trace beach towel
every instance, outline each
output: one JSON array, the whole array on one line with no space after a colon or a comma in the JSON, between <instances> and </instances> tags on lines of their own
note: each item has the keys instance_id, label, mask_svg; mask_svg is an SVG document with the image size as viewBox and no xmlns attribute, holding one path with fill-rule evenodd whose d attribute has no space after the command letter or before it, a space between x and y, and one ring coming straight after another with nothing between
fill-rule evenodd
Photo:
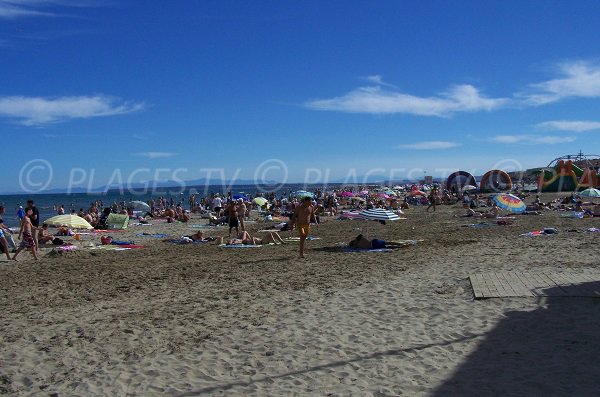
<instances>
[{"instance_id":1,"label":"beach towel","mask_svg":"<svg viewBox=\"0 0 600 397\"><path fill-rule=\"evenodd\" d=\"M223 225L202 224L193 224L189 226L196 229L213 228L222 227Z\"/></svg>"},{"instance_id":2,"label":"beach towel","mask_svg":"<svg viewBox=\"0 0 600 397\"><path fill-rule=\"evenodd\" d=\"M209 241L195 241L188 238L181 238L177 239L173 239L167 241L170 243L183 245L184 244L201 244L211 242Z\"/></svg>"},{"instance_id":3,"label":"beach towel","mask_svg":"<svg viewBox=\"0 0 600 397\"><path fill-rule=\"evenodd\" d=\"M223 245L219 245L219 247L224 248L259 248L263 246L261 245L253 245L235 244L230 244L232 245L225 244L221 244Z\"/></svg>"},{"instance_id":4,"label":"beach towel","mask_svg":"<svg viewBox=\"0 0 600 397\"><path fill-rule=\"evenodd\" d=\"M110 243L113 245L120 245L118 246L127 245L133 245L136 243L132 241L122 241L114 240Z\"/></svg>"},{"instance_id":5,"label":"beach towel","mask_svg":"<svg viewBox=\"0 0 600 397\"><path fill-rule=\"evenodd\" d=\"M491 224L485 223L473 223L475 224L471 224L463 225L463 227L470 227L479 228L492 226Z\"/></svg>"},{"instance_id":6,"label":"beach towel","mask_svg":"<svg viewBox=\"0 0 600 397\"><path fill-rule=\"evenodd\" d=\"M287 242L300 242L300 237L287 237L283 239L283 240ZM308 236L306 239L306 240L311 241L315 240L319 240L322 238L318 237Z\"/></svg>"},{"instance_id":7,"label":"beach towel","mask_svg":"<svg viewBox=\"0 0 600 397\"><path fill-rule=\"evenodd\" d=\"M572 212L568 213L562 214L560 216L564 218L568 218L581 219L584 217L584 212Z\"/></svg>"},{"instance_id":8,"label":"beach towel","mask_svg":"<svg viewBox=\"0 0 600 397\"><path fill-rule=\"evenodd\" d=\"M148 237L159 238L168 236L168 234L164 234L158 233L154 234L150 233L138 233L134 235L137 237Z\"/></svg>"},{"instance_id":9,"label":"beach towel","mask_svg":"<svg viewBox=\"0 0 600 397\"><path fill-rule=\"evenodd\" d=\"M388 252L393 251L393 250L389 248L369 249L362 249L346 247L345 249L344 247L344 252Z\"/></svg>"},{"instance_id":10,"label":"beach towel","mask_svg":"<svg viewBox=\"0 0 600 397\"><path fill-rule=\"evenodd\" d=\"M528 236L533 237L537 236L555 234L559 231L555 228L544 228L546 229L536 231L532 231L527 233L521 234L521 236Z\"/></svg>"},{"instance_id":11,"label":"beach towel","mask_svg":"<svg viewBox=\"0 0 600 397\"><path fill-rule=\"evenodd\" d=\"M600 232L600 228L597 228L594 227L587 229L587 232Z\"/></svg>"}]
</instances>

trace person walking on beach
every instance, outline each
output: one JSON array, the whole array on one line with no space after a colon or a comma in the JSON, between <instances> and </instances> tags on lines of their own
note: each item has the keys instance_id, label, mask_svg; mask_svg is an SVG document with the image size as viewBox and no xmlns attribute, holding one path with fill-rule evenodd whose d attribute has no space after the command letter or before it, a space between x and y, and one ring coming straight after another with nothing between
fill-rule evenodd
<instances>
[{"instance_id":1,"label":"person walking on beach","mask_svg":"<svg viewBox=\"0 0 600 397\"><path fill-rule=\"evenodd\" d=\"M433 207L433 210L435 213L436 209L437 190L437 186L433 186L430 191L429 194L429 205L426 210L428 212L431 207Z\"/></svg>"},{"instance_id":2,"label":"person walking on beach","mask_svg":"<svg viewBox=\"0 0 600 397\"><path fill-rule=\"evenodd\" d=\"M36 228L34 227L30 218L33 216L33 211L31 207L26 210L26 215L21 222L21 226L18 237L22 240L14 255L11 260L16 260L16 258L20 252L24 249L30 249L33 256L38 261L37 250L37 245L35 239L34 241L33 233Z\"/></svg>"},{"instance_id":3,"label":"person walking on beach","mask_svg":"<svg viewBox=\"0 0 600 397\"><path fill-rule=\"evenodd\" d=\"M4 206L0 206L0 231L3 235L8 245L12 251L15 251L17 247L13 238L11 229L5 224L3 219L5 211L5 210Z\"/></svg>"},{"instance_id":4,"label":"person walking on beach","mask_svg":"<svg viewBox=\"0 0 600 397\"><path fill-rule=\"evenodd\" d=\"M299 253L301 258L304 258L304 253L305 241L309 234L310 230L310 221L313 216L314 218L314 208L311 197L304 197L302 204L295 208L292 218L292 224L297 226L300 234L300 242Z\"/></svg>"}]
</instances>

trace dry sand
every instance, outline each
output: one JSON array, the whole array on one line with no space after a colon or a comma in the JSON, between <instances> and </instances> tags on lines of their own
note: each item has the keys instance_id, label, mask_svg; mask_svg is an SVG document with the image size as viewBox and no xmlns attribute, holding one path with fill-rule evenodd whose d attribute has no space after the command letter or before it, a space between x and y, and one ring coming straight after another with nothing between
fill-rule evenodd
<instances>
[{"instance_id":1,"label":"dry sand","mask_svg":"<svg viewBox=\"0 0 600 397\"><path fill-rule=\"evenodd\" d=\"M518 216L512 226L462 227L477 220L453 216L464 212L456 206L442 206L433 214L420 207L407 210L407 220L381 225L375 222L326 220L311 233L322 239L307 242L307 259L299 260L295 243L251 249L225 249L209 244L175 245L148 237L136 237L136 233L192 234L190 225L161 223L135 227L112 236L146 246L141 249L120 252L82 249L60 254L46 252L38 263L25 253L17 263L0 262L1 319L0 326L0 392L12 396L191 396L206 395L425 396L596 396L600 388L600 343L600 299L562 298L542 299L522 298L474 300L468 277L471 273L495 270L564 271L588 272L598 267L598 233L566 232L600 226L597 219L566 219L553 212L538 216ZM424 239L420 243L389 253L344 253L335 244L348 241L368 226L369 236L387 239ZM519 234L546 227L558 227L556 236L524 237ZM99 243L99 237L86 236L77 244ZM208 229L207 235L226 235L227 229ZM262 222L248 224L252 232L265 226ZM190 224L207 222L195 218Z\"/></svg>"}]
</instances>

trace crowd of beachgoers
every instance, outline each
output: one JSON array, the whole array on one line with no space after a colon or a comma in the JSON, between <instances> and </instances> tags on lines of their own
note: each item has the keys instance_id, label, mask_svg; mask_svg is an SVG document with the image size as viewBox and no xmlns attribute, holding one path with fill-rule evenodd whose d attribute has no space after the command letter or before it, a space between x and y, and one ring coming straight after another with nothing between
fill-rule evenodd
<instances>
[{"instance_id":1,"label":"crowd of beachgoers","mask_svg":"<svg viewBox=\"0 0 600 397\"><path fill-rule=\"evenodd\" d=\"M436 206L460 203L465 210L464 217L497 218L505 214L493 199L494 194L486 194L474 189L446 189L436 185L403 185L394 187L376 186L351 186L330 190L298 191L280 194L273 192L254 195L234 194L230 191L222 195L217 193L203 197L193 194L186 199L161 196L144 202L136 201L115 201L109 204L99 200L93 201L87 209L71 210L71 214L81 217L94 228L100 230L111 229L107 221L110 214L125 215L142 225L153 219L163 219L167 222L189 222L193 213L207 220L209 225L229 225L228 241L221 237L216 240L218 244L253 244L267 242L278 243L282 238L275 232L299 229L301 238L301 257L310 224L318 224L322 215L344 218L356 216L363 210L378 208L401 214L412 206L427 206L427 211L436 210ZM37 260L37 246L42 243L64 244L58 236L74 235L67 225L62 225L56 233L51 234L41 218L33 200L29 200L25 208L19 207L17 213L21 226L18 237L21 241L18 245L12 235L17 231L7 227L1 218L7 210L0 205L0 248L9 259L14 259L21 250L28 249ZM522 213L528 215L540 214L544 211L570 211L580 217L600 217L600 203L584 201L575 192L543 203L538 193L533 200L531 192L513 191L513 195L519 199L529 202ZM285 220L272 226L273 233L266 240L249 236L244 223L250 219L252 211L259 213L265 219L275 218ZM199 232L192 235L182 237L192 241L204 240L204 236ZM57 215L65 215L64 205L56 204L54 208ZM235 228L235 236L230 240L231 234ZM299 219L298 214L303 214L304 219ZM10 251L15 255L10 258Z\"/></svg>"},{"instance_id":2,"label":"crowd of beachgoers","mask_svg":"<svg viewBox=\"0 0 600 397\"><path fill-rule=\"evenodd\" d=\"M592 279L597 273L597 218L598 200L574 192L546 193L511 192L525 203L524 216L496 205L497 194L475 191L447 191L443 186L409 185L401 187L350 186L320 191L252 194L178 195L137 202L131 200L97 201L72 214L75 221L89 219L95 228L86 230L69 227L44 228L44 223L57 214L72 215L58 204L35 219L35 205L48 206L38 195L19 212L39 243L38 262L25 250L17 262L0 259L0 291L5 320L0 326L1 391L9 395L200 395L204 394L261 395L467 395L475 389L486 395L500 395L515 384L530 395L561 390L563 395L592 395L597 388L594 368L588 365L600 323L593 314L598 303L569 299L543 301L525 298L474 300L469 275L505 272L575 274ZM26 235L3 227L8 251L19 249ZM378 212L396 216L384 224L359 216L364 212ZM105 224L109 217L129 220L126 230ZM300 208L311 208L308 229L297 214ZM307 235L305 259L298 259L301 233ZM0 218L14 217L12 204ZM543 388L550 378L552 390Z\"/></svg>"}]
</instances>

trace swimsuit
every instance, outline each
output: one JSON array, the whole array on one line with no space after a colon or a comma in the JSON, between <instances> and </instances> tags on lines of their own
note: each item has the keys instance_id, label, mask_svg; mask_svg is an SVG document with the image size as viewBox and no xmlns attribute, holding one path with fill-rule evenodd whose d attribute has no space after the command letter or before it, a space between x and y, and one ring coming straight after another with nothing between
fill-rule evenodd
<instances>
[{"instance_id":1,"label":"swimsuit","mask_svg":"<svg viewBox=\"0 0 600 397\"><path fill-rule=\"evenodd\" d=\"M30 232L23 231L22 239L20 244L20 248L30 248L35 246L35 242Z\"/></svg>"},{"instance_id":2,"label":"swimsuit","mask_svg":"<svg viewBox=\"0 0 600 397\"><path fill-rule=\"evenodd\" d=\"M310 230L310 225L308 224L299 224L298 227L298 229L301 235L309 236L308 235Z\"/></svg>"}]
</instances>

